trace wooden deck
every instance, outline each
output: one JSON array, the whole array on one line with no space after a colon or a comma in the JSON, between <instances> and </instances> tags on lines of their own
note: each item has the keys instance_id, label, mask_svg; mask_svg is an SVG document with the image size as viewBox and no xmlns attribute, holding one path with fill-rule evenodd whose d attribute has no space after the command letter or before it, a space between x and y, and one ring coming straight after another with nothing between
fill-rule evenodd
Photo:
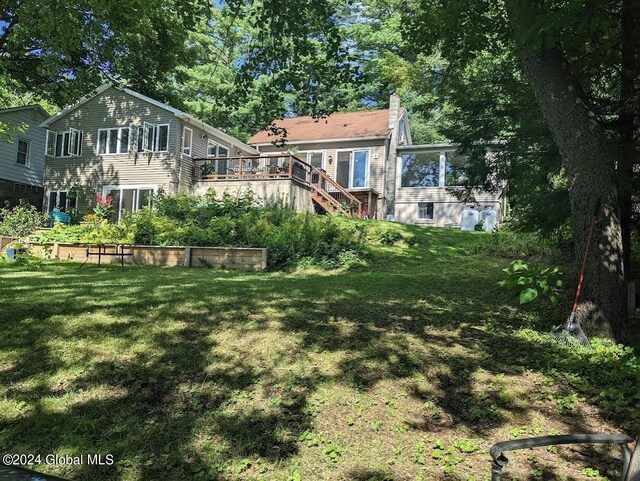
<instances>
[{"instance_id":1,"label":"wooden deck","mask_svg":"<svg viewBox=\"0 0 640 481\"><path fill-rule=\"evenodd\" d=\"M292 155L271 155L265 156L202 158L194 159L193 179L197 181L246 180L290 179L305 184L311 188L313 202L323 210L333 215L340 214L361 217L363 212L363 202L355 195L350 192L327 175L324 171L309 164Z\"/></svg>"}]
</instances>

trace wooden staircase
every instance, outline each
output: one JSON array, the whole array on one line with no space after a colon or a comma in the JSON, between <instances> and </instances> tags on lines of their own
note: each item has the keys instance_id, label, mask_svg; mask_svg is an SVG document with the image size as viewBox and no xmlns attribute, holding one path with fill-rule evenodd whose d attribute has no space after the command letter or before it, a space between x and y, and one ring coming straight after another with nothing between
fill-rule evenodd
<instances>
[{"instance_id":1,"label":"wooden staircase","mask_svg":"<svg viewBox=\"0 0 640 481\"><path fill-rule=\"evenodd\" d=\"M331 178L323 171L310 165L311 169L309 175L309 184L312 188L311 195L312 200L316 206L321 212L325 212L331 215L344 215L350 217L361 217L362 211L362 202L360 201L343 187Z\"/></svg>"}]
</instances>

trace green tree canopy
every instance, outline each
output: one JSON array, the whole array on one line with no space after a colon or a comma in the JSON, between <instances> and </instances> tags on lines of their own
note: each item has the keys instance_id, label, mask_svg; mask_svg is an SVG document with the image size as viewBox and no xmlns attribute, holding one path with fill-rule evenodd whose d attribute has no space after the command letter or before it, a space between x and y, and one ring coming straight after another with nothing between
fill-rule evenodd
<instances>
[{"instance_id":1,"label":"green tree canopy","mask_svg":"<svg viewBox=\"0 0 640 481\"><path fill-rule=\"evenodd\" d=\"M191 59L186 39L197 18L208 15L208 0L126 0L104 1L88 0L81 2L66 0L47 2L36 0L6 0L0 6L0 73L21 83L23 89L29 91L37 89L46 93L51 100L60 105L71 102L108 78L117 79L144 93L156 94L167 81L167 75L179 65Z\"/></svg>"}]
</instances>

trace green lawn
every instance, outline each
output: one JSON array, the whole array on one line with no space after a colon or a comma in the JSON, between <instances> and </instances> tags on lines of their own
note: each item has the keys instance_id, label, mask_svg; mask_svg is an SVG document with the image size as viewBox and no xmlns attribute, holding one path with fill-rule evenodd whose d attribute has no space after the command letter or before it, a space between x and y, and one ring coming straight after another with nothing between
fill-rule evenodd
<instances>
[{"instance_id":1,"label":"green lawn","mask_svg":"<svg viewBox=\"0 0 640 481\"><path fill-rule=\"evenodd\" d=\"M638 402L619 386L640 386L638 363L628 353L602 348L586 353L560 348L526 327L543 330L563 319L567 309L533 306L522 309L496 284L509 260L478 253L475 246L486 240L485 234L398 226L407 241L392 247L370 245L367 265L348 270L244 273L206 269L109 267L46 264L32 271L0 266L1 335L0 340L0 452L72 455L95 453L114 455L114 466L35 466L38 470L78 480L381 480L489 479L488 447L498 440L561 432L640 432ZM615 479L617 452L604 449L542 449L513 456L507 472L517 479Z\"/></svg>"}]
</instances>

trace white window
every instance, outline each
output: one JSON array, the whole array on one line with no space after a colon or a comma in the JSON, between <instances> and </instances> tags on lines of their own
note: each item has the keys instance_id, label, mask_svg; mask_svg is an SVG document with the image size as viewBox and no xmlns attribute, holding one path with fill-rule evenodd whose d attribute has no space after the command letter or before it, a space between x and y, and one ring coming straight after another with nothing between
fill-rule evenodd
<instances>
[{"instance_id":1,"label":"white window","mask_svg":"<svg viewBox=\"0 0 640 481\"><path fill-rule=\"evenodd\" d=\"M207 157L229 157L229 149L209 139L207 149Z\"/></svg>"},{"instance_id":2,"label":"white window","mask_svg":"<svg viewBox=\"0 0 640 481\"><path fill-rule=\"evenodd\" d=\"M418 205L418 220L434 220L434 202L419 202Z\"/></svg>"},{"instance_id":3,"label":"white window","mask_svg":"<svg viewBox=\"0 0 640 481\"><path fill-rule=\"evenodd\" d=\"M29 166L29 155L30 145L29 141L18 139L17 144L17 163L22 165Z\"/></svg>"},{"instance_id":4,"label":"white window","mask_svg":"<svg viewBox=\"0 0 640 481\"><path fill-rule=\"evenodd\" d=\"M369 185L369 150L346 150L337 152L336 181L345 188L367 188Z\"/></svg>"},{"instance_id":5,"label":"white window","mask_svg":"<svg viewBox=\"0 0 640 481\"><path fill-rule=\"evenodd\" d=\"M322 150L317 152L307 152L306 157L306 162L311 165L319 169L323 169L325 168L324 164L324 160L325 154ZM300 158L305 159L304 155Z\"/></svg>"},{"instance_id":6,"label":"white window","mask_svg":"<svg viewBox=\"0 0 640 481\"><path fill-rule=\"evenodd\" d=\"M119 128L100 129L98 132L98 155L109 154L125 154L129 152L130 132L130 127L123 127Z\"/></svg>"},{"instance_id":7,"label":"white window","mask_svg":"<svg viewBox=\"0 0 640 481\"><path fill-rule=\"evenodd\" d=\"M113 199L112 205L114 209L114 220L120 220L124 211L135 212L143 208L152 206L153 197L157 190L157 185L138 185L133 186L105 186L102 193L105 200L107 196L111 195Z\"/></svg>"},{"instance_id":8,"label":"white window","mask_svg":"<svg viewBox=\"0 0 640 481\"><path fill-rule=\"evenodd\" d=\"M50 156L61 157L80 156L82 152L82 148L83 132L75 129L70 129L69 131L61 132L47 131L47 139L46 154Z\"/></svg>"},{"instance_id":9,"label":"white window","mask_svg":"<svg viewBox=\"0 0 640 481\"><path fill-rule=\"evenodd\" d=\"M143 125L142 148L142 151L149 152L154 150L154 137L155 125L150 123L145 122Z\"/></svg>"},{"instance_id":10,"label":"white window","mask_svg":"<svg viewBox=\"0 0 640 481\"><path fill-rule=\"evenodd\" d=\"M401 172L401 187L437 187L440 185L441 159L441 152L417 152L415 153L403 153L401 156L402 161Z\"/></svg>"},{"instance_id":11,"label":"white window","mask_svg":"<svg viewBox=\"0 0 640 481\"><path fill-rule=\"evenodd\" d=\"M138 142L138 150L145 152L168 152L169 140L169 124L156 124L144 122L142 127L139 129Z\"/></svg>"},{"instance_id":12,"label":"white window","mask_svg":"<svg viewBox=\"0 0 640 481\"><path fill-rule=\"evenodd\" d=\"M193 133L192 129L187 127L183 127L183 146L182 150L183 154L188 156L192 156Z\"/></svg>"},{"instance_id":13,"label":"white window","mask_svg":"<svg viewBox=\"0 0 640 481\"><path fill-rule=\"evenodd\" d=\"M465 156L459 156L453 151L432 151L430 152L413 152L401 154L400 187L452 187L464 185L467 180L466 173L466 169L468 158Z\"/></svg>"},{"instance_id":14,"label":"white window","mask_svg":"<svg viewBox=\"0 0 640 481\"><path fill-rule=\"evenodd\" d=\"M211 140L209 140L207 144L207 157L212 158L218 158L214 162L214 169L213 173L221 175L231 173L231 166L229 163L229 149Z\"/></svg>"},{"instance_id":15,"label":"white window","mask_svg":"<svg viewBox=\"0 0 640 481\"><path fill-rule=\"evenodd\" d=\"M49 202L48 209L49 211L58 210L64 212L68 212L69 209L75 209L77 206L77 200L75 196L70 196L68 191L49 191Z\"/></svg>"},{"instance_id":16,"label":"white window","mask_svg":"<svg viewBox=\"0 0 640 481\"><path fill-rule=\"evenodd\" d=\"M48 130L47 132L46 143L46 155L53 156L55 155L56 145L56 133Z\"/></svg>"},{"instance_id":17,"label":"white window","mask_svg":"<svg viewBox=\"0 0 640 481\"><path fill-rule=\"evenodd\" d=\"M161 125L156 125L155 147L154 151L159 152L168 152L169 130L169 124L163 124Z\"/></svg>"},{"instance_id":18,"label":"white window","mask_svg":"<svg viewBox=\"0 0 640 481\"><path fill-rule=\"evenodd\" d=\"M445 186L462 186L467 180L466 173L466 169L468 162L468 158L465 156L460 156L453 152L445 152Z\"/></svg>"}]
</instances>

